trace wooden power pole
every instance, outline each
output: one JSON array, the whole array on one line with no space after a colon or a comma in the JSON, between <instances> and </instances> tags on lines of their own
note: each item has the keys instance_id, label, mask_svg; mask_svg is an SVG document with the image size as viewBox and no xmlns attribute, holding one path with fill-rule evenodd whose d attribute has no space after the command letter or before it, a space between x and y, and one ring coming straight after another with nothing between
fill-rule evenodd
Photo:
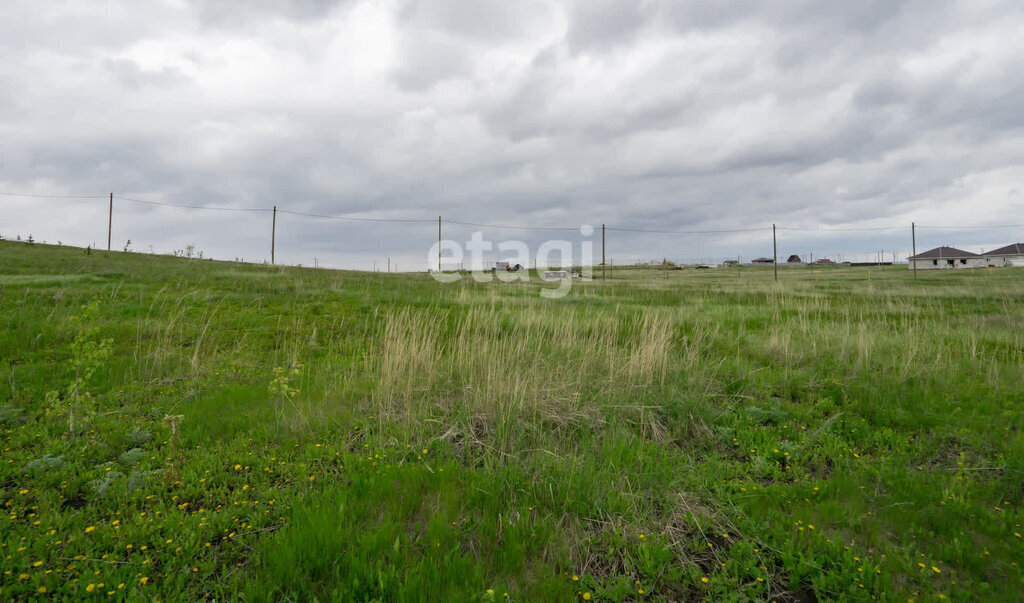
<instances>
[{"instance_id":1,"label":"wooden power pole","mask_svg":"<svg viewBox=\"0 0 1024 603\"><path fill-rule=\"evenodd\" d=\"M108 252L111 251L112 229L112 214L113 198L113 194L111 191L109 199L108 222Z\"/></svg>"},{"instance_id":2,"label":"wooden power pole","mask_svg":"<svg viewBox=\"0 0 1024 603\"><path fill-rule=\"evenodd\" d=\"M777 283L778 280L778 264L777 247L776 230L776 226L777 225L773 224L773 258L774 274L774 278Z\"/></svg>"},{"instance_id":3,"label":"wooden power pole","mask_svg":"<svg viewBox=\"0 0 1024 603\"><path fill-rule=\"evenodd\" d=\"M912 251L911 262L913 262L913 278L917 280L917 262L915 258L916 254L916 224L912 221Z\"/></svg>"},{"instance_id":4,"label":"wooden power pole","mask_svg":"<svg viewBox=\"0 0 1024 603\"><path fill-rule=\"evenodd\" d=\"M272 237L271 260L271 264L274 265L275 263L276 239L276 218L277 210L276 205L273 207L272 230Z\"/></svg>"}]
</instances>

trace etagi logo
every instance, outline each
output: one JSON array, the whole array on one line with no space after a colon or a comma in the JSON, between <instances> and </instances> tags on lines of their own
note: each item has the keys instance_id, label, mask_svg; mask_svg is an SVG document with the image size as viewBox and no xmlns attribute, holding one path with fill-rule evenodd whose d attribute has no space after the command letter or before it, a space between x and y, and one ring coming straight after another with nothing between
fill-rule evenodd
<instances>
[{"instance_id":1,"label":"etagi logo","mask_svg":"<svg viewBox=\"0 0 1024 603\"><path fill-rule=\"evenodd\" d=\"M433 245L428 253L428 265L438 266L431 273L434 279L443 283L456 282L462 278L461 270L468 268L473 279L478 282L491 282L496 279L501 282L529 281L531 277L529 267L533 265L542 280L557 286L541 289L541 297L552 299L566 296L571 289L573 278L591 279L593 268L593 242L588 238L594 235L594 227L584 224L579 230L582 238L578 255L574 254L573 242L566 240L550 240L542 242L532 256L529 244L520 240L507 240L496 242L486 239L481 231L474 232L464 246L460 241L445 239ZM510 266L522 266L521 270L492 269L485 265L484 254L489 254Z\"/></svg>"}]
</instances>

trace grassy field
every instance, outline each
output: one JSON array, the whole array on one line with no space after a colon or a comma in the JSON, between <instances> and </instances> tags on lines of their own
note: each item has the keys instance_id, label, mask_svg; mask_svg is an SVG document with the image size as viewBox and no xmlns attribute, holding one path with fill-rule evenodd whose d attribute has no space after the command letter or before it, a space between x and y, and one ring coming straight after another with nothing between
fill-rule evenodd
<instances>
[{"instance_id":1,"label":"grassy field","mask_svg":"<svg viewBox=\"0 0 1024 603\"><path fill-rule=\"evenodd\" d=\"M1024 433L1024 269L911 274L906 268L782 268L776 285L770 269L617 270L609 281L578 282L564 300L541 299L539 282L438 284L425 275L371 274L237 264L0 242L0 425L2 429L0 601L49 595L66 598L439 601L638 600L1018 600L1024 587Z\"/></svg>"}]
</instances>

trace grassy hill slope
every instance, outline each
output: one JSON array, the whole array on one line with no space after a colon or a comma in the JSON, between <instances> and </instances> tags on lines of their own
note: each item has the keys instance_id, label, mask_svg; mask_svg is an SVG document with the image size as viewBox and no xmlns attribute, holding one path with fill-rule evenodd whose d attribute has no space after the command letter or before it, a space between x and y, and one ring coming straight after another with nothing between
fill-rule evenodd
<instances>
[{"instance_id":1,"label":"grassy hill slope","mask_svg":"<svg viewBox=\"0 0 1024 603\"><path fill-rule=\"evenodd\" d=\"M157 599L532 600L851 599L1013 599L1022 591L1024 475L1024 269L912 274L905 268L783 268L777 285L770 269L617 270L609 281L577 282L565 299L541 299L541 283L436 283L426 275L361 273L250 265L0 242L0 479L1 600L48 595Z\"/></svg>"}]
</instances>

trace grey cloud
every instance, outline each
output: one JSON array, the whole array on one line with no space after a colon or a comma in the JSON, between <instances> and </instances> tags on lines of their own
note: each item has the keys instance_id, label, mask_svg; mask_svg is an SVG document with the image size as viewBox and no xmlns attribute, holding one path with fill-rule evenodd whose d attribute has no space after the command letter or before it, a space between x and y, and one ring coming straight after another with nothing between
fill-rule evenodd
<instances>
[{"instance_id":1,"label":"grey cloud","mask_svg":"<svg viewBox=\"0 0 1024 603\"><path fill-rule=\"evenodd\" d=\"M473 67L472 59L467 55L463 46L445 36L433 35L429 32L413 31L403 37L400 46L402 60L395 71L396 82L404 89L415 91L423 91L447 79L469 75Z\"/></svg>"},{"instance_id":2,"label":"grey cloud","mask_svg":"<svg viewBox=\"0 0 1024 603\"><path fill-rule=\"evenodd\" d=\"M545 22L556 17L551 3L541 0L518 0L512 3L501 0L438 0L431 2L421 2L407 0L400 11L399 18L402 24L413 29L425 29L445 32L453 36L468 38L491 44L517 39L529 35Z\"/></svg>"},{"instance_id":3,"label":"grey cloud","mask_svg":"<svg viewBox=\"0 0 1024 603\"><path fill-rule=\"evenodd\" d=\"M360 2L356 0L242 3L197 0L182 7L115 2L103 16L86 14L74 4L55 4L49 17L6 5L0 9L0 47L9 59L0 64L0 190L120 195L193 205L271 206L323 214L358 212L363 215L559 226L590 222L634 228L701 230L902 221L921 212L939 212L945 222L968 219L992 223L1021 205L1024 78L1016 68L1024 56L1015 34L1024 22L1024 7L1008 2L787 2L531 1ZM422 267L434 226L321 221L283 214L280 257L295 262L328 261L365 268L390 254ZM124 205L118 221L118 236L162 251L192 242L223 257L265 257L266 217ZM680 237L615 231L613 258L764 255L764 234ZM819 245L828 253L903 246L904 232L863 236L786 232L787 245ZM47 221L47 205L18 203L11 228L32 228L38 238L71 240L64 221ZM67 214L94 227L101 208ZM545 233L494 231L535 241ZM468 237L468 227L450 226L451 236Z\"/></svg>"},{"instance_id":4,"label":"grey cloud","mask_svg":"<svg viewBox=\"0 0 1024 603\"><path fill-rule=\"evenodd\" d=\"M230 28L269 18L283 18L297 21L320 19L342 6L351 4L352 0L190 0L201 21L220 27Z\"/></svg>"},{"instance_id":5,"label":"grey cloud","mask_svg":"<svg viewBox=\"0 0 1024 603\"><path fill-rule=\"evenodd\" d=\"M106 59L103 63L106 70L110 72L117 82L124 87L137 89L144 86L173 87L187 83L190 79L179 70L173 67L167 66L155 71L148 71L143 69L134 61L126 59Z\"/></svg>"},{"instance_id":6,"label":"grey cloud","mask_svg":"<svg viewBox=\"0 0 1024 603\"><path fill-rule=\"evenodd\" d=\"M652 3L641 0L584 0L573 3L569 13L569 29L567 40L569 47L575 52L597 51L603 52L630 44L650 21Z\"/></svg>"}]
</instances>

